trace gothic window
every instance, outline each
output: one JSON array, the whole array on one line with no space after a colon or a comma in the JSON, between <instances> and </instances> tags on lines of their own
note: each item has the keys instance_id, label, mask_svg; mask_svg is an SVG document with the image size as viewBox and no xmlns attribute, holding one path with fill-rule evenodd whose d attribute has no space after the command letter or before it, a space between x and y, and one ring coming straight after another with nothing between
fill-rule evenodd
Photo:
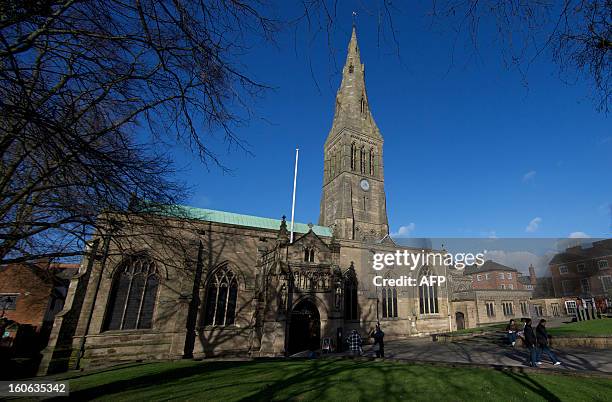
<instances>
[{"instance_id":1,"label":"gothic window","mask_svg":"<svg viewBox=\"0 0 612 402\"><path fill-rule=\"evenodd\" d=\"M495 317L495 311L494 302L490 301L485 303L486 307L487 316L490 317Z\"/></svg>"},{"instance_id":2,"label":"gothic window","mask_svg":"<svg viewBox=\"0 0 612 402\"><path fill-rule=\"evenodd\" d=\"M349 67L349 72L351 75L354 71L354 67L353 64L350 64Z\"/></svg>"},{"instance_id":3,"label":"gothic window","mask_svg":"<svg viewBox=\"0 0 612 402\"><path fill-rule=\"evenodd\" d=\"M370 148L369 153L369 171L370 175L374 175L374 152L373 148Z\"/></svg>"},{"instance_id":4,"label":"gothic window","mask_svg":"<svg viewBox=\"0 0 612 402\"><path fill-rule=\"evenodd\" d=\"M304 262L314 262L315 260L315 249L311 247L308 247L304 249Z\"/></svg>"},{"instance_id":5,"label":"gothic window","mask_svg":"<svg viewBox=\"0 0 612 402\"><path fill-rule=\"evenodd\" d=\"M346 320L359 320L358 311L357 288L357 281L353 273L349 271L345 279L344 284L344 292L345 296L344 301L344 315Z\"/></svg>"},{"instance_id":6,"label":"gothic window","mask_svg":"<svg viewBox=\"0 0 612 402\"><path fill-rule=\"evenodd\" d=\"M363 95L362 95L360 103L361 108L360 106L360 108L362 115L365 111L365 99Z\"/></svg>"},{"instance_id":7,"label":"gothic window","mask_svg":"<svg viewBox=\"0 0 612 402\"><path fill-rule=\"evenodd\" d=\"M131 257L126 259L115 273L114 276L104 324L104 330L116 330L147 329L152 328L153 315L159 282L159 276L154 262L145 257Z\"/></svg>"},{"instance_id":8,"label":"gothic window","mask_svg":"<svg viewBox=\"0 0 612 402\"><path fill-rule=\"evenodd\" d=\"M502 306L503 314L506 316L512 316L514 315L513 310L513 303L509 301L504 301L502 302Z\"/></svg>"},{"instance_id":9,"label":"gothic window","mask_svg":"<svg viewBox=\"0 0 612 402\"><path fill-rule=\"evenodd\" d=\"M238 289L238 283L235 274L225 265L215 271L211 276L208 281L206 289L206 299L204 321L204 325L227 326L234 324Z\"/></svg>"},{"instance_id":10,"label":"gothic window","mask_svg":"<svg viewBox=\"0 0 612 402\"><path fill-rule=\"evenodd\" d=\"M398 318L397 305L397 292L396 288L392 288L382 287L382 318Z\"/></svg>"},{"instance_id":11,"label":"gothic window","mask_svg":"<svg viewBox=\"0 0 612 402\"><path fill-rule=\"evenodd\" d=\"M351 169L353 172L356 168L356 160L357 148L355 143L353 142L351 145Z\"/></svg>"},{"instance_id":12,"label":"gothic window","mask_svg":"<svg viewBox=\"0 0 612 402\"><path fill-rule=\"evenodd\" d=\"M435 314L439 313L438 298L438 291L436 285L429 285L425 283L419 286L419 294L420 314ZM426 267L422 272L419 280L419 284L421 282L421 278L425 277L429 278L431 275L431 271Z\"/></svg>"},{"instance_id":13,"label":"gothic window","mask_svg":"<svg viewBox=\"0 0 612 402\"><path fill-rule=\"evenodd\" d=\"M365 148L362 146L360 150L360 171L361 173L365 173L366 171L366 155Z\"/></svg>"},{"instance_id":14,"label":"gothic window","mask_svg":"<svg viewBox=\"0 0 612 402\"><path fill-rule=\"evenodd\" d=\"M330 174L331 178L335 177L336 171L336 156L334 153L331 157L330 170L331 173Z\"/></svg>"}]
</instances>

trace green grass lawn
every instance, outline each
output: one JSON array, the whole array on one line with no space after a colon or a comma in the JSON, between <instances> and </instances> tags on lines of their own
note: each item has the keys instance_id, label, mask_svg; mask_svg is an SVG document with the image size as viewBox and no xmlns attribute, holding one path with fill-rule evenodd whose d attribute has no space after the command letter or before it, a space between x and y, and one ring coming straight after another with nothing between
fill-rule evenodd
<instances>
[{"instance_id":1,"label":"green grass lawn","mask_svg":"<svg viewBox=\"0 0 612 402\"><path fill-rule=\"evenodd\" d=\"M334 359L313 360L217 361L201 362L191 361L140 363L93 373L75 373L57 377L70 380L70 400L162 400L166 399L216 401L253 400L285 400L289 399L329 401L362 400L430 400L453 401L496 400L534 401L539 400L596 401L609 400L612 379L588 378L539 373L535 374L516 373L478 368L454 368L429 365Z\"/></svg>"},{"instance_id":2,"label":"green grass lawn","mask_svg":"<svg viewBox=\"0 0 612 402\"><path fill-rule=\"evenodd\" d=\"M606 337L612 336L612 319L606 319L591 320L565 324L559 327L548 329L549 334L555 336L595 336L599 337L601 336Z\"/></svg>"}]
</instances>

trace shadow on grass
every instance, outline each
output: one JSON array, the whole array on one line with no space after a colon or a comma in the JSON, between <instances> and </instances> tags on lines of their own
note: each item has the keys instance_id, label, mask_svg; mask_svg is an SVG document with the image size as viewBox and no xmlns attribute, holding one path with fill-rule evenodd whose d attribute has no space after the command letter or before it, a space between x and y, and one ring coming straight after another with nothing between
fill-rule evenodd
<instances>
[{"instance_id":1,"label":"shadow on grass","mask_svg":"<svg viewBox=\"0 0 612 402\"><path fill-rule=\"evenodd\" d=\"M512 379L518 383L522 386L530 390L544 398L545 400L555 402L560 402L561 400L554 394L525 373L518 373L507 371L503 371L504 374Z\"/></svg>"},{"instance_id":2,"label":"shadow on grass","mask_svg":"<svg viewBox=\"0 0 612 402\"><path fill-rule=\"evenodd\" d=\"M156 365L153 363L146 363L131 365L124 367L117 367L90 373L80 376L71 377L69 380L77 380L81 378L98 374L109 374L113 372L119 377L124 370L127 378L116 380L110 377L108 382L86 388L81 390L71 391L69 396L71 400L89 400L103 396L106 397L115 394L142 389L149 389L156 386L163 386L168 383L197 375L201 375L210 372L216 372L238 367L246 367L257 364L257 362L231 361L222 361L197 364L173 368L161 369L157 372L133 377L129 374L129 369ZM65 398L56 398L53 400L67 400Z\"/></svg>"},{"instance_id":3,"label":"shadow on grass","mask_svg":"<svg viewBox=\"0 0 612 402\"><path fill-rule=\"evenodd\" d=\"M111 399L115 397L125 400L123 393L138 394L137 398L154 400L161 397L166 386L171 394L165 397L180 399L197 398L201 400L219 398L226 388L241 388L240 393L230 393L226 399L259 400L265 401L281 399L305 398L310 400L351 399L371 400L378 399L418 399L420 394L413 392L423 392L436 384L444 389L437 396L428 392L432 400L440 399L445 395L453 395L459 400L472 400L479 397L479 384L491 373L486 370L468 372L464 369L449 371L431 366L341 359L325 359L319 360L263 361L215 361L176 366L164 365L156 369L154 365L144 364L100 372L101 378L89 377L85 381L93 381L92 385L82 384L88 388L71 390L69 400L89 400L97 398ZM527 374L504 371L501 377L512 380L505 385L511 388L518 386L533 393L546 400L555 401L560 400L555 394ZM140 374L134 371L140 368L149 371ZM77 381L84 376L71 378ZM498 388L496 392L505 392Z\"/></svg>"}]
</instances>

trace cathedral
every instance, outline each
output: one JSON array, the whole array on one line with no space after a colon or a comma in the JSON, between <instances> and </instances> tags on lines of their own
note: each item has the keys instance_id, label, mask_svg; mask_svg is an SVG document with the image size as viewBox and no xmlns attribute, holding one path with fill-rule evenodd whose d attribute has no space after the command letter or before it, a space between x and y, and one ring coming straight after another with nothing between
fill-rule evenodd
<instances>
[{"instance_id":1,"label":"cathedral","mask_svg":"<svg viewBox=\"0 0 612 402\"><path fill-rule=\"evenodd\" d=\"M339 90L336 97L333 123L323 147L322 192L318 225L296 223L293 243L285 219L272 219L213 210L177 206L156 214L138 214L127 222L125 217L118 218L113 228L92 242L78 274L72 280L64 309L56 318L52 334L40 368L41 373L118 361L157 359L199 358L214 356L286 356L305 350L319 349L323 339L327 337L336 348L342 348L346 336L355 328L365 339L378 321L389 339L452 331L459 326L475 326L480 322L476 300L452 296L470 291L469 280L443 266L423 265L413 271L401 266L390 266L379 272L372 269L373 254L408 249L396 245L389 236L384 179L383 138L371 112L356 33L353 27ZM449 278L445 284L408 287L383 287L372 284L376 274L386 277L443 275Z\"/></svg>"}]
</instances>

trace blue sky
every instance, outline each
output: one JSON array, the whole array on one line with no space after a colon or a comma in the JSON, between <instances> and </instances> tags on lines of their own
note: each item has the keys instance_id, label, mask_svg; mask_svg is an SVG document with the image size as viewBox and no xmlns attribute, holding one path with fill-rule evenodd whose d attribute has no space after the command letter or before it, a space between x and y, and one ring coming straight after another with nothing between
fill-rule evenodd
<instances>
[{"instance_id":1,"label":"blue sky","mask_svg":"<svg viewBox=\"0 0 612 402\"><path fill-rule=\"evenodd\" d=\"M424 8L398 14L394 19L402 58L401 63L389 43L377 45L376 18L361 12L357 19L358 40L366 70L366 83L372 112L383 136L387 207L391 232L418 237L564 237L577 232L608 238L612 231L612 127L609 117L596 111L588 84L580 80L570 85L559 80L558 69L546 54L533 64L527 75L527 87L518 72L504 68L498 47L483 33L479 56L473 58L473 48L460 39L453 53L453 35L448 29L431 28ZM341 81L323 34L311 41L302 30L297 37L287 32L279 37L278 47L256 42L242 61L252 76L274 88L253 104L254 117L248 126L237 128L237 134L249 143L253 157L236 150L226 154L218 148L233 174L225 175L214 167L209 171L185 151L177 148L171 150L181 171L180 176L192 189L189 205L275 218L290 214L294 150L299 145L300 159L296 212L296 221L317 223L323 173L323 144L331 126L336 89ZM343 65L351 27L351 9L338 9L339 20L332 38L339 68Z\"/></svg>"}]
</instances>

